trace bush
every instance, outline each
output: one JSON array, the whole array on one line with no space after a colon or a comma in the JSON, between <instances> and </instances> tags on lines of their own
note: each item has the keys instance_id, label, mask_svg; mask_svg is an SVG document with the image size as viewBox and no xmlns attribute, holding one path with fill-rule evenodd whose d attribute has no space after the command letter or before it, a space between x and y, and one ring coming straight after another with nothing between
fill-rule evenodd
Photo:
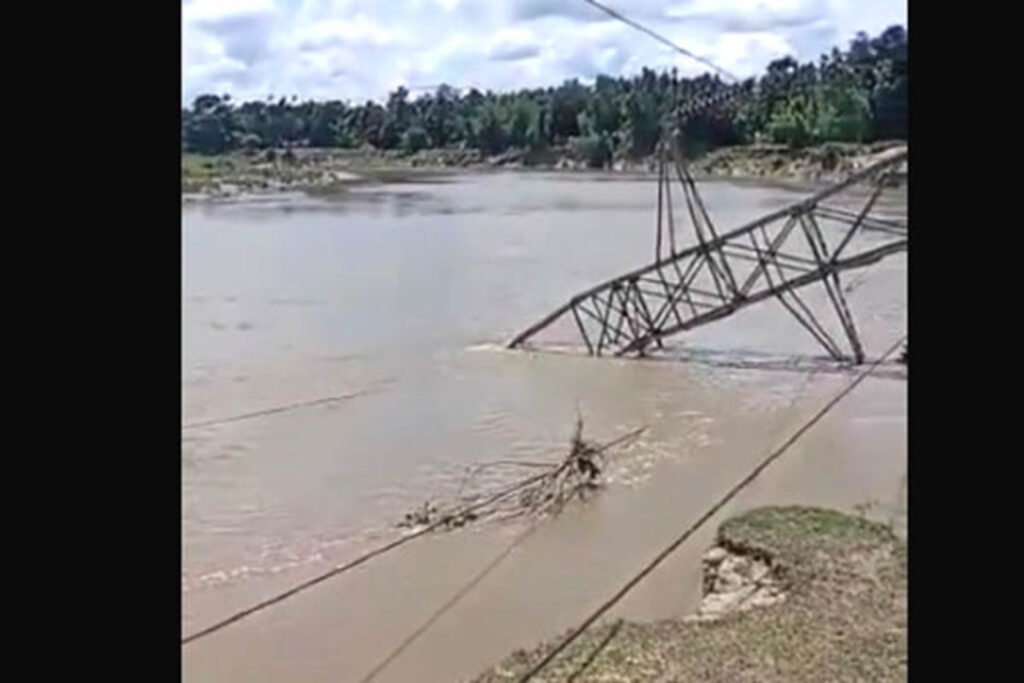
<instances>
[{"instance_id":1,"label":"bush","mask_svg":"<svg viewBox=\"0 0 1024 683\"><path fill-rule=\"evenodd\" d=\"M612 145L607 135L592 134L584 136L573 137L570 141L570 147L573 157L586 163L589 168L603 168L612 162Z\"/></svg>"},{"instance_id":2,"label":"bush","mask_svg":"<svg viewBox=\"0 0 1024 683\"><path fill-rule=\"evenodd\" d=\"M823 140L831 140L845 142L863 142L870 135L871 119L870 105L860 91L853 88L830 88L821 94L818 137Z\"/></svg>"},{"instance_id":3,"label":"bush","mask_svg":"<svg viewBox=\"0 0 1024 683\"><path fill-rule=\"evenodd\" d=\"M403 150L410 153L415 153L429 146L429 137L425 130L419 126L412 126L403 133L401 144Z\"/></svg>"},{"instance_id":4,"label":"bush","mask_svg":"<svg viewBox=\"0 0 1024 683\"><path fill-rule=\"evenodd\" d=\"M353 149L357 147L357 141L354 136L350 131L343 129L339 129L335 136L335 144L338 148L345 149Z\"/></svg>"},{"instance_id":5,"label":"bush","mask_svg":"<svg viewBox=\"0 0 1024 683\"><path fill-rule=\"evenodd\" d=\"M862 142L869 136L871 123L869 105L862 92L854 88L826 87L795 96L775 109L769 121L768 127L769 133L774 142L797 148L826 141L853 142Z\"/></svg>"},{"instance_id":6,"label":"bush","mask_svg":"<svg viewBox=\"0 0 1024 683\"><path fill-rule=\"evenodd\" d=\"M784 144L794 148L801 148L813 142L812 122L807 101L795 98L783 104L774 111L768 124L768 131L772 141L778 144Z\"/></svg>"}]
</instances>

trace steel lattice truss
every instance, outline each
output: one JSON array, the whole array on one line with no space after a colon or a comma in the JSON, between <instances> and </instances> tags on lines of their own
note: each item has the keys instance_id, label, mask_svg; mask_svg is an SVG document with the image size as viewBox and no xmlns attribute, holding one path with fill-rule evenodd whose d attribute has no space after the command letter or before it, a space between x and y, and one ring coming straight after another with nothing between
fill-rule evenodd
<instances>
[{"instance_id":1,"label":"steel lattice truss","mask_svg":"<svg viewBox=\"0 0 1024 683\"><path fill-rule=\"evenodd\" d=\"M724 318L748 306L776 298L835 360L864 362L864 352L840 280L840 272L869 265L908 248L908 220L904 217L879 216L871 214L884 190L902 181L907 154L905 147L893 155L800 202L721 235L716 231L691 175L676 151L668 163L663 148L659 174L655 262L577 294L566 304L516 337L508 346L519 347L564 316L571 316L579 336L590 354L643 354L652 344L661 347L663 338ZM824 288L847 344L841 344L821 323L797 292L817 282ZM673 170L686 202L686 211L696 244L678 251L672 204ZM663 237L668 233L668 255L663 255Z\"/></svg>"}]
</instances>

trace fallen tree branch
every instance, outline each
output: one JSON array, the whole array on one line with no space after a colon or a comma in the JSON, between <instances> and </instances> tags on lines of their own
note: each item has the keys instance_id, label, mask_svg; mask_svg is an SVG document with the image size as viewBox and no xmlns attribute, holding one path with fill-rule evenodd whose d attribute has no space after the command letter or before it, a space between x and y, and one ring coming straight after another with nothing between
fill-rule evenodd
<instances>
[{"instance_id":1,"label":"fallen tree branch","mask_svg":"<svg viewBox=\"0 0 1024 683\"><path fill-rule=\"evenodd\" d=\"M532 461L503 460L480 464L468 468L461 486L457 504L439 507L429 501L421 508L408 513L398 527L419 528L434 525L440 529L458 528L470 522L487 517L505 520L526 515L558 514L573 497L583 501L588 494L600 488L606 452L610 449L637 438L647 427L639 428L604 444L589 441L583 437L583 421L581 417L577 420L568 453L559 461L547 463ZM471 480L482 472L497 467L522 467L540 471L515 483L496 494L486 490L466 497L460 494ZM508 495L518 491L518 496Z\"/></svg>"}]
</instances>

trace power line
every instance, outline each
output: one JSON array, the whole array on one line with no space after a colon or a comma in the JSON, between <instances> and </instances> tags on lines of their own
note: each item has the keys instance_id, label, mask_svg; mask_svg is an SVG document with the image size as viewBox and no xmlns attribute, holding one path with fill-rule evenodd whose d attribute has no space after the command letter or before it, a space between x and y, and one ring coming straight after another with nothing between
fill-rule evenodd
<instances>
[{"instance_id":1,"label":"power line","mask_svg":"<svg viewBox=\"0 0 1024 683\"><path fill-rule=\"evenodd\" d=\"M583 1L607 14L615 19L624 23L646 34L680 53L704 64L720 74L738 83L741 79L710 61L682 47L652 30L626 17L614 10L594 0L583 0Z\"/></svg>"},{"instance_id":2,"label":"power line","mask_svg":"<svg viewBox=\"0 0 1024 683\"><path fill-rule=\"evenodd\" d=\"M284 405L233 416L181 424L181 431L252 419L278 413L291 411L320 405L333 403L360 397L376 392L372 390L365 390L341 395L330 396L312 400Z\"/></svg>"},{"instance_id":3,"label":"power line","mask_svg":"<svg viewBox=\"0 0 1024 683\"><path fill-rule=\"evenodd\" d=\"M499 492L484 500L466 507L456 512L445 515L433 523L415 532L395 540L371 551L347 563L340 565L261 602L240 611L210 626L183 638L181 642L184 645L209 635L243 619L295 595L328 579L346 572L374 558L437 529L453 520L493 503L547 476L546 472L520 482Z\"/></svg>"},{"instance_id":4,"label":"power line","mask_svg":"<svg viewBox=\"0 0 1024 683\"><path fill-rule=\"evenodd\" d=\"M283 601L326 580L344 573L376 557L392 550L450 523L454 519L463 518L468 514L492 504L550 475L546 471L512 485L482 500L442 516L436 521L415 532L399 538L367 553L345 564L337 566L321 574L254 605L239 611L199 631L184 637L181 642L184 645L214 633L251 615ZM644 428L628 433L600 446L596 452L600 453L637 436Z\"/></svg>"},{"instance_id":5,"label":"power line","mask_svg":"<svg viewBox=\"0 0 1024 683\"><path fill-rule=\"evenodd\" d=\"M521 543L539 527L541 519L536 517L525 530L520 534L479 573L461 588L422 625L415 630L364 677L360 679L360 683L368 683L392 662L446 613L478 585L489 574ZM646 428L641 428L619 437L599 447L595 452L600 453L641 433ZM607 642L606 640L592 655L587 665L596 657ZM531 465L542 465L539 463L531 463Z\"/></svg>"},{"instance_id":6,"label":"power line","mask_svg":"<svg viewBox=\"0 0 1024 683\"><path fill-rule=\"evenodd\" d=\"M480 572L461 588L425 622L405 639L366 675L361 679L359 683L368 683L372 680L445 614L478 585L511 554L516 547L539 527L538 520L534 520L526 530L520 534Z\"/></svg>"},{"instance_id":7,"label":"power line","mask_svg":"<svg viewBox=\"0 0 1024 683\"><path fill-rule=\"evenodd\" d=\"M566 683L574 683L593 663L609 643L618 633L624 623L624 619L618 619L609 632L593 650L586 660L566 679Z\"/></svg>"},{"instance_id":8,"label":"power line","mask_svg":"<svg viewBox=\"0 0 1024 683\"><path fill-rule=\"evenodd\" d=\"M903 344L907 337L905 335L890 347L888 351L852 381L777 449L768 456L712 506L695 522L665 548L638 573L631 578L621 589L599 607L520 679L519 683L527 683L569 645L573 642L654 570L658 565L681 545L740 492L755 480L767 467L784 453L805 433L875 370L883 362Z\"/></svg>"}]
</instances>

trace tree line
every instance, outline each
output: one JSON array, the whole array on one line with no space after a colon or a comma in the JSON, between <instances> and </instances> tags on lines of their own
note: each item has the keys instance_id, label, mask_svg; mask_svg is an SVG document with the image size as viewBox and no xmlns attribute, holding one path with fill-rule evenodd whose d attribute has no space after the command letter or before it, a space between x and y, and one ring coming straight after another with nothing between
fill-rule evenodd
<instances>
[{"instance_id":1,"label":"tree line","mask_svg":"<svg viewBox=\"0 0 1024 683\"><path fill-rule=\"evenodd\" d=\"M377 149L413 152L433 148L477 149L484 155L496 155L511 149L532 152L566 145L597 167L617 158L641 159L654 151L672 111L695 98L726 96L721 104L695 113L682 122L682 139L697 153L721 146L766 141L798 147L826 142L863 142L907 138L907 30L893 25L874 38L860 32L844 50L835 47L816 62L800 63L788 56L771 62L762 76L730 85L715 77L679 78L675 71L658 73L646 68L631 78L599 75L591 86L572 79L559 86L500 93L471 89L463 93L445 84L413 100L404 86L390 93L385 103L370 101L357 105L341 100L299 102L296 97L234 103L229 95L203 94L181 112L182 151L206 154L285 147L352 148L367 146Z\"/></svg>"}]
</instances>

